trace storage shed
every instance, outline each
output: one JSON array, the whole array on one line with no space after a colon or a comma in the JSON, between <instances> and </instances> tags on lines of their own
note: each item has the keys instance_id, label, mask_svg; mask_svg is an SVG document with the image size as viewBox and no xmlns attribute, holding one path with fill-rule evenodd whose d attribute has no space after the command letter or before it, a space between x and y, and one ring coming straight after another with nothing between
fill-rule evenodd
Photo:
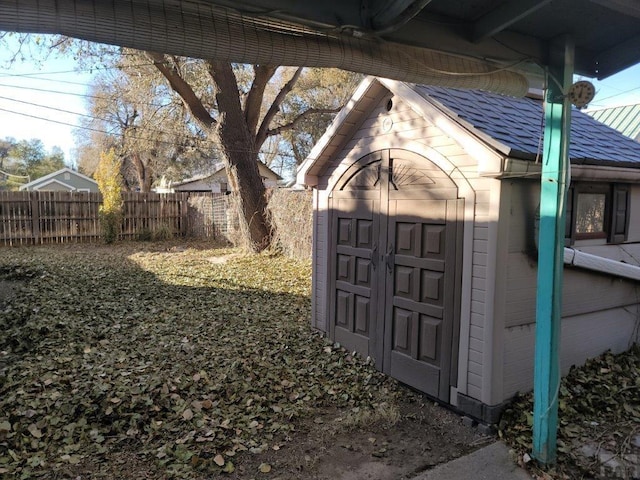
<instances>
[{"instance_id":1,"label":"storage shed","mask_svg":"<svg viewBox=\"0 0 640 480\"><path fill-rule=\"evenodd\" d=\"M312 325L346 347L372 359L378 369L485 422L495 423L504 403L517 393L532 389L537 265L536 214L539 198L543 115L541 98L514 98L477 91L421 86L372 77L365 79L298 171L298 182L313 188L314 210ZM571 137L571 186L568 196L561 354L562 372L606 350L622 351L638 340L640 256L640 196L640 144L580 112L574 110Z\"/></svg>"}]
</instances>

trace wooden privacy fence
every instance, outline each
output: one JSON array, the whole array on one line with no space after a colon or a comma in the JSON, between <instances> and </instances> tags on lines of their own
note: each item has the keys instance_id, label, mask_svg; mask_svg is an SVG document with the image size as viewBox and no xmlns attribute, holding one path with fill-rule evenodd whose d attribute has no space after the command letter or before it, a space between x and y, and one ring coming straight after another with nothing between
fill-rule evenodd
<instances>
[{"instance_id":1,"label":"wooden privacy fence","mask_svg":"<svg viewBox=\"0 0 640 480\"><path fill-rule=\"evenodd\" d=\"M101 241L101 228L98 213L102 198L100 193L74 192L14 192L0 191L0 243L7 245L92 242ZM170 231L173 235L188 235L192 229L190 218L199 218L189 214L189 193L164 194L127 192L123 194L124 207L122 223L119 238L124 239L140 238L162 229Z\"/></svg>"}]
</instances>

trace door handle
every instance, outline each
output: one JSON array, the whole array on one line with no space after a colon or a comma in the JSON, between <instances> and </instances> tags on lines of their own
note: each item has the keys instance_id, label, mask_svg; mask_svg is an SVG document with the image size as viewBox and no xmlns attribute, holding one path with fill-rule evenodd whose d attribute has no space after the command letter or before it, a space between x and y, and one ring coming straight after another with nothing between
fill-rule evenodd
<instances>
[{"instance_id":1,"label":"door handle","mask_svg":"<svg viewBox=\"0 0 640 480\"><path fill-rule=\"evenodd\" d=\"M395 255L394 249L394 245L392 244L391 244L387 252L386 257L386 263L388 272L391 273L393 272Z\"/></svg>"}]
</instances>

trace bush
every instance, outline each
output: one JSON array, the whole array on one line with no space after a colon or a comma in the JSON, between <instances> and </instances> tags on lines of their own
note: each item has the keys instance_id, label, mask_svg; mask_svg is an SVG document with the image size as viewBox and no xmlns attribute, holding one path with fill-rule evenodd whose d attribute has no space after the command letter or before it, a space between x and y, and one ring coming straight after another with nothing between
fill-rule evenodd
<instances>
[{"instance_id":1,"label":"bush","mask_svg":"<svg viewBox=\"0 0 640 480\"><path fill-rule=\"evenodd\" d=\"M120 171L122 164L122 160L116 156L115 151L112 149L107 152L100 153L100 160L94 176L102 195L103 203L100 207L99 213L103 239L107 243L112 243L117 239L119 232L123 205L122 194L122 179Z\"/></svg>"},{"instance_id":2,"label":"bush","mask_svg":"<svg viewBox=\"0 0 640 480\"><path fill-rule=\"evenodd\" d=\"M269 202L269 208L271 215L271 219L275 232L271 247L278 250L284 254L295 259L306 260L311 259L313 230L313 204L311 196L311 192L281 189L274 189Z\"/></svg>"},{"instance_id":3,"label":"bush","mask_svg":"<svg viewBox=\"0 0 640 480\"><path fill-rule=\"evenodd\" d=\"M172 239L174 235L173 229L167 223L163 223L153 231L151 235L153 240L158 241L162 241Z\"/></svg>"},{"instance_id":4,"label":"bush","mask_svg":"<svg viewBox=\"0 0 640 480\"><path fill-rule=\"evenodd\" d=\"M100 222L102 231L102 236L105 243L110 244L117 240L120 227L121 216L120 212L108 212L101 209L99 213Z\"/></svg>"}]
</instances>

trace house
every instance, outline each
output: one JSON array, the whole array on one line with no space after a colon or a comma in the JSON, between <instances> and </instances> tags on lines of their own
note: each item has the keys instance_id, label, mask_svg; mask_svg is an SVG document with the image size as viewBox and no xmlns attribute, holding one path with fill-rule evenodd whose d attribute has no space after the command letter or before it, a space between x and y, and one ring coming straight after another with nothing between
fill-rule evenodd
<instances>
[{"instance_id":1,"label":"house","mask_svg":"<svg viewBox=\"0 0 640 480\"><path fill-rule=\"evenodd\" d=\"M234 191L228 180L224 166L221 162L215 165L214 172L209 174L195 177L173 184L170 188L174 191L202 192L225 193ZM276 187L281 177L264 164L258 161L259 172L266 188Z\"/></svg>"},{"instance_id":2,"label":"house","mask_svg":"<svg viewBox=\"0 0 640 480\"><path fill-rule=\"evenodd\" d=\"M623 133L626 136L640 142L640 104L635 104L631 105L627 105L612 107L589 110L585 112L600 122Z\"/></svg>"},{"instance_id":3,"label":"house","mask_svg":"<svg viewBox=\"0 0 640 480\"><path fill-rule=\"evenodd\" d=\"M505 403L517 393L531 390L533 382L537 272L537 210L539 205L543 116L541 99L508 97L482 92L413 85L385 79L366 78L298 170L298 182L313 189L314 213L312 325L340 344L372 360L380 370L484 422L495 423ZM571 137L571 186L568 195L561 347L561 372L607 350L621 352L637 341L640 303L640 145L575 109Z\"/></svg>"},{"instance_id":4,"label":"house","mask_svg":"<svg viewBox=\"0 0 640 480\"><path fill-rule=\"evenodd\" d=\"M70 168L66 167L59 170L29 182L20 186L20 191L56 191L79 192L99 192L98 184L92 179Z\"/></svg>"}]
</instances>

